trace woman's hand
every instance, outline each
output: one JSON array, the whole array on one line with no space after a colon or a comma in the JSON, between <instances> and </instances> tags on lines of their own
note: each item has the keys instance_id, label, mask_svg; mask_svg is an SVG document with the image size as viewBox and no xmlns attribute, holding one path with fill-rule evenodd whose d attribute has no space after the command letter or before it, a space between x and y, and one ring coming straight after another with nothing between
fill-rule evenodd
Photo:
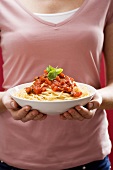
<instances>
[{"instance_id":1,"label":"woman's hand","mask_svg":"<svg viewBox=\"0 0 113 170\"><path fill-rule=\"evenodd\" d=\"M16 120L21 120L22 122L26 122L32 120L43 120L48 116L44 114L39 112L40 111L35 110L31 110L31 107L30 106L20 107L10 96L8 92L5 92L7 93L3 96L2 101L7 110L11 113L12 117Z\"/></svg>"},{"instance_id":2,"label":"woman's hand","mask_svg":"<svg viewBox=\"0 0 113 170\"><path fill-rule=\"evenodd\" d=\"M94 115L96 111L97 108L99 108L102 102L102 98L100 94L97 92L92 99L85 107L81 106L77 106L74 108L69 109L68 111L62 114L60 114L61 119L66 120L66 119L71 120L79 120L81 121L85 119L91 119Z\"/></svg>"}]
</instances>

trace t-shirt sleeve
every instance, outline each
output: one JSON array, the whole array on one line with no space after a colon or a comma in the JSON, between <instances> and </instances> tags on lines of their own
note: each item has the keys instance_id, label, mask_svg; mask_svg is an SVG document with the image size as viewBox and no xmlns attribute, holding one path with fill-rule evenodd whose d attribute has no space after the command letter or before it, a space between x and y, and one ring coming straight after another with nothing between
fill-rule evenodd
<instances>
[{"instance_id":1,"label":"t-shirt sleeve","mask_svg":"<svg viewBox=\"0 0 113 170\"><path fill-rule=\"evenodd\" d=\"M111 0L108 11L107 15L106 24L107 25L111 24L112 22L113 24L113 0Z\"/></svg>"}]
</instances>

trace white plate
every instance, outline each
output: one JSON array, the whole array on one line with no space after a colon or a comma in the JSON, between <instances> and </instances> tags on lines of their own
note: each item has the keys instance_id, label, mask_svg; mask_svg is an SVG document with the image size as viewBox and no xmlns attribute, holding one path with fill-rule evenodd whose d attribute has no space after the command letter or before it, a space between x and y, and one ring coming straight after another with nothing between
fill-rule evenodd
<instances>
[{"instance_id":1,"label":"white plate","mask_svg":"<svg viewBox=\"0 0 113 170\"><path fill-rule=\"evenodd\" d=\"M32 109L36 109L43 113L51 115L59 114L63 113L69 109L75 106L80 105L84 106L85 105L90 101L94 94L95 94L96 90L95 88L89 85L82 83L78 83L77 81L77 84L80 88L85 87L86 87L90 94L88 97L85 97L72 100L68 100L46 101L30 100L26 99L22 99L14 96L14 94L20 90L21 89L26 88L24 87L28 87L33 83L27 83L19 85L9 89L8 91L13 99L22 107L28 105L32 107Z\"/></svg>"}]
</instances>

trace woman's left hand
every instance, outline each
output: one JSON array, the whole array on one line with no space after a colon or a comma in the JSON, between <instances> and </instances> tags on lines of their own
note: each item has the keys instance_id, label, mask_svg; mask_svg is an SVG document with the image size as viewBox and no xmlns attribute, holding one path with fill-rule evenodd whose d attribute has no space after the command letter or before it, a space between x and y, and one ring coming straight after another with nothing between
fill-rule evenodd
<instances>
[{"instance_id":1,"label":"woman's left hand","mask_svg":"<svg viewBox=\"0 0 113 170\"><path fill-rule=\"evenodd\" d=\"M96 93L89 103L86 105L84 106L86 107L82 106L77 106L68 110L68 111L62 114L60 114L60 118L64 120L68 119L69 120L79 120L81 121L85 119L91 119L94 115L96 111L97 108L99 108L102 102L102 98L100 94L97 92Z\"/></svg>"}]
</instances>

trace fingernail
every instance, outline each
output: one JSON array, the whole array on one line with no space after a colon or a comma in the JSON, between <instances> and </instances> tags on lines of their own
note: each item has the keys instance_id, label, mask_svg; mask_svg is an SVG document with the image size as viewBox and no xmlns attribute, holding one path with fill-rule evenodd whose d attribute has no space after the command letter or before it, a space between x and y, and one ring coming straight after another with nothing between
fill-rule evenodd
<instances>
[{"instance_id":1,"label":"fingernail","mask_svg":"<svg viewBox=\"0 0 113 170\"><path fill-rule=\"evenodd\" d=\"M89 109L93 108L93 103L89 103Z\"/></svg>"},{"instance_id":2,"label":"fingernail","mask_svg":"<svg viewBox=\"0 0 113 170\"><path fill-rule=\"evenodd\" d=\"M27 106L25 109L26 113L27 112L30 110Z\"/></svg>"},{"instance_id":3,"label":"fingernail","mask_svg":"<svg viewBox=\"0 0 113 170\"><path fill-rule=\"evenodd\" d=\"M12 100L11 105L14 109L15 105L13 101Z\"/></svg>"},{"instance_id":4,"label":"fingernail","mask_svg":"<svg viewBox=\"0 0 113 170\"><path fill-rule=\"evenodd\" d=\"M40 114L37 112L33 111L32 114L34 116L38 116Z\"/></svg>"},{"instance_id":5,"label":"fingernail","mask_svg":"<svg viewBox=\"0 0 113 170\"><path fill-rule=\"evenodd\" d=\"M77 106L76 108L79 112L81 110L81 106Z\"/></svg>"}]
</instances>

